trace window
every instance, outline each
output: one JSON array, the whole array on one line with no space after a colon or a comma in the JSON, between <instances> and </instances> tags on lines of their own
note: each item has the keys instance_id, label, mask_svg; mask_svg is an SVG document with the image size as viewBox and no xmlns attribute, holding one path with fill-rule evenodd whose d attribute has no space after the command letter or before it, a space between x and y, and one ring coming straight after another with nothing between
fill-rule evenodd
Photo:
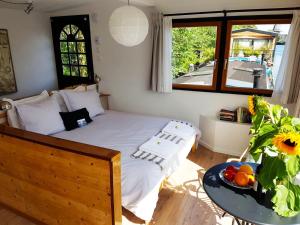
<instances>
[{"instance_id":1,"label":"window","mask_svg":"<svg viewBox=\"0 0 300 225\"><path fill-rule=\"evenodd\" d=\"M187 24L183 23L174 24L172 33L173 39L172 64L173 86L179 88L187 88L196 90L200 89L213 90L216 88L216 79L218 68L217 68L219 57L219 43L221 26L221 22L199 22L195 23L191 23Z\"/></svg>"},{"instance_id":2,"label":"window","mask_svg":"<svg viewBox=\"0 0 300 225\"><path fill-rule=\"evenodd\" d=\"M73 85L77 84L88 83L92 83L93 79L93 71L91 51L90 34L88 16L72 16L70 17L59 17L51 18L52 20L53 39L56 59L57 72L58 76L59 86L62 88Z\"/></svg>"},{"instance_id":3,"label":"window","mask_svg":"<svg viewBox=\"0 0 300 225\"><path fill-rule=\"evenodd\" d=\"M88 75L87 61L85 44L85 40L84 36L82 32L76 25L71 24L65 26L61 32L60 37L60 48L61 60L63 71L63 76L74 76L87 77Z\"/></svg>"},{"instance_id":4,"label":"window","mask_svg":"<svg viewBox=\"0 0 300 225\"><path fill-rule=\"evenodd\" d=\"M271 94L275 84L284 49L285 42L290 26L290 20L280 19L274 19L272 20L246 20L242 21L230 20L227 24L227 35L225 55L225 64L223 69L222 90L227 90L235 92L251 92L261 94Z\"/></svg>"},{"instance_id":5,"label":"window","mask_svg":"<svg viewBox=\"0 0 300 225\"><path fill-rule=\"evenodd\" d=\"M291 15L281 15L283 16L249 17L238 17L216 18L215 22L198 22L204 19L173 20L173 49L172 62L173 84L174 89L202 90L222 92L271 95L275 84L285 44L291 21ZM207 19L212 21L213 18Z\"/></svg>"}]
</instances>

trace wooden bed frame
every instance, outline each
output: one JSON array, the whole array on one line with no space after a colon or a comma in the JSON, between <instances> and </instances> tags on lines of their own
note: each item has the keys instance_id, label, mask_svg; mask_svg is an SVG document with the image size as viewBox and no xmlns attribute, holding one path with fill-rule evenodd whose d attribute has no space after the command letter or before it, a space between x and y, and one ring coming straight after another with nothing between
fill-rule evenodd
<instances>
[{"instance_id":1,"label":"wooden bed frame","mask_svg":"<svg viewBox=\"0 0 300 225\"><path fill-rule=\"evenodd\" d=\"M117 151L61 139L21 130L9 127L8 125L6 112L0 111L0 205L1 205L39 224L56 225L122 225L121 189L121 153ZM196 141L191 151L196 151L197 147Z\"/></svg>"},{"instance_id":2,"label":"wooden bed frame","mask_svg":"<svg viewBox=\"0 0 300 225\"><path fill-rule=\"evenodd\" d=\"M4 125L0 125L0 204L40 224L57 225L121 225L122 221L121 190L121 184L120 153L112 150L69 141L12 128Z\"/></svg>"}]
</instances>

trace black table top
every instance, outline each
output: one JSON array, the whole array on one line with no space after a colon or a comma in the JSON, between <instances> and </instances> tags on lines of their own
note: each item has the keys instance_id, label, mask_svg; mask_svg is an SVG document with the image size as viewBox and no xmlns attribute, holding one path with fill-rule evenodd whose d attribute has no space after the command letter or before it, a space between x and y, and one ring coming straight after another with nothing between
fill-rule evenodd
<instances>
[{"instance_id":1,"label":"black table top","mask_svg":"<svg viewBox=\"0 0 300 225\"><path fill-rule=\"evenodd\" d=\"M226 163L214 166L207 171L204 176L203 181L204 190L212 201L219 207L233 216L245 221L251 223L259 225L271 225L275 224L298 225L300 224L300 214L294 217L288 218L282 217L278 215L274 212L272 208L272 204L270 198L258 199L257 194L254 190L243 190L229 186L222 181L219 176L219 172L224 169L230 164L239 167L242 163L233 162L229 163ZM256 168L256 164L250 164L255 168Z\"/></svg>"}]
</instances>

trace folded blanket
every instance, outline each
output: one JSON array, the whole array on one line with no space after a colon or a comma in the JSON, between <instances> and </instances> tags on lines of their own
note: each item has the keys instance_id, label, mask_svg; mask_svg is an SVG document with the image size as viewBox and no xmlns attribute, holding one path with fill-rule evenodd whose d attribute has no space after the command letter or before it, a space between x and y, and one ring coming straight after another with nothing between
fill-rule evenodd
<instances>
[{"instance_id":1,"label":"folded blanket","mask_svg":"<svg viewBox=\"0 0 300 225\"><path fill-rule=\"evenodd\" d=\"M185 141L183 138L179 137L176 135L168 134L161 132L160 133L153 137L145 143L139 147L139 149L131 155L133 158L138 159L147 160L156 164L163 170L165 166L166 166L169 159L185 145Z\"/></svg>"},{"instance_id":2,"label":"folded blanket","mask_svg":"<svg viewBox=\"0 0 300 225\"><path fill-rule=\"evenodd\" d=\"M167 125L162 131L162 132L171 134L176 135L184 139L188 139L189 138L193 135L199 135L200 131L191 124L187 122L180 121L176 121L172 120Z\"/></svg>"}]
</instances>

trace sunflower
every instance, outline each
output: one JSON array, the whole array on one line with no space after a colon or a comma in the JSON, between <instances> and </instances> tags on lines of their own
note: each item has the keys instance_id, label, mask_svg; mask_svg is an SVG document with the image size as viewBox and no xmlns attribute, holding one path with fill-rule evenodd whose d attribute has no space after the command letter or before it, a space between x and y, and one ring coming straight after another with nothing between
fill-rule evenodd
<instances>
[{"instance_id":1,"label":"sunflower","mask_svg":"<svg viewBox=\"0 0 300 225\"><path fill-rule=\"evenodd\" d=\"M287 133L281 133L277 135L273 138L273 144L277 147L279 151L286 153L290 155L300 155L300 134L295 132L291 132Z\"/></svg>"},{"instance_id":2,"label":"sunflower","mask_svg":"<svg viewBox=\"0 0 300 225\"><path fill-rule=\"evenodd\" d=\"M253 96L249 96L248 99L248 103L249 113L250 111L251 115L255 115L256 114L255 109L255 105L254 100L255 102L255 97Z\"/></svg>"}]
</instances>

